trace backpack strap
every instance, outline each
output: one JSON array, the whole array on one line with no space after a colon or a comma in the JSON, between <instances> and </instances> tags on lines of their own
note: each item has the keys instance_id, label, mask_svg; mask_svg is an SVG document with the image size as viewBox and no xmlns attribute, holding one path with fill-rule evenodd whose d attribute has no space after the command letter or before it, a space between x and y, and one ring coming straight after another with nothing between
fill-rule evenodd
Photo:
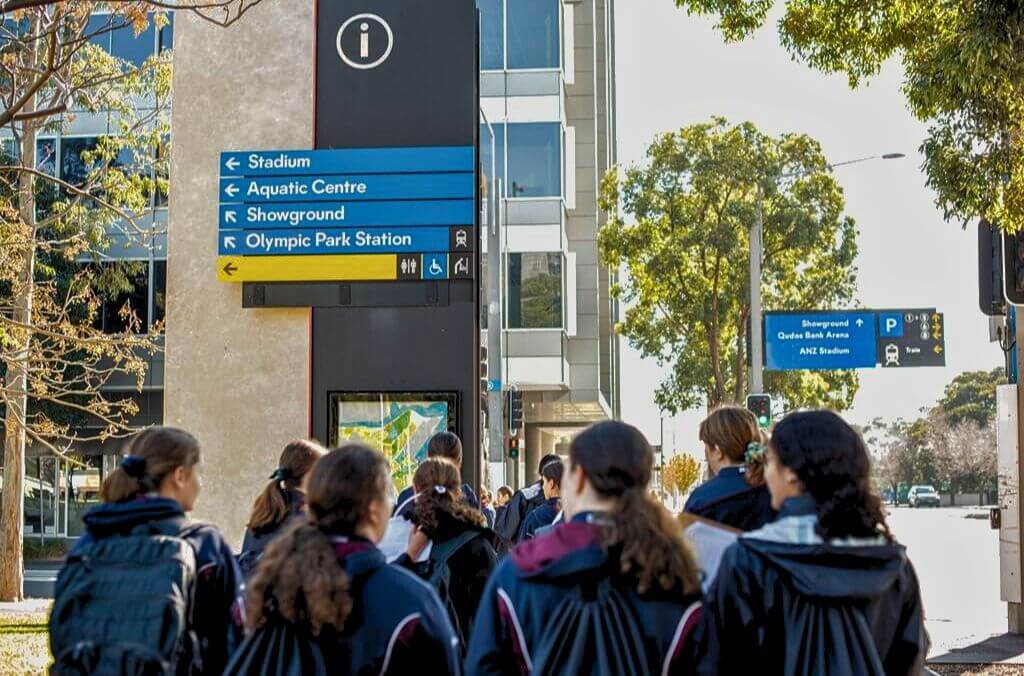
<instances>
[{"instance_id":1,"label":"backpack strap","mask_svg":"<svg viewBox=\"0 0 1024 676\"><path fill-rule=\"evenodd\" d=\"M429 556L429 560L438 564L446 564L453 555L464 546L482 534L478 531L471 530L467 530L462 533L441 543L433 543L431 554Z\"/></svg>"},{"instance_id":2,"label":"backpack strap","mask_svg":"<svg viewBox=\"0 0 1024 676\"><path fill-rule=\"evenodd\" d=\"M413 493L413 495L405 500L397 507L393 513L393 516L400 516L402 512L407 506L415 501L418 497L418 493Z\"/></svg>"}]
</instances>

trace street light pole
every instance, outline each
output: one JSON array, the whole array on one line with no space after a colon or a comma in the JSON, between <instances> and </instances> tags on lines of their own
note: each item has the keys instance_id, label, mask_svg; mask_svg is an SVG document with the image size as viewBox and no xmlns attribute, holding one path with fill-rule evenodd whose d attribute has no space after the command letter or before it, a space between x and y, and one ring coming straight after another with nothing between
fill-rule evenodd
<instances>
[{"instance_id":1,"label":"street light pole","mask_svg":"<svg viewBox=\"0 0 1024 676\"><path fill-rule=\"evenodd\" d=\"M763 350L764 346L763 335L763 312L761 294L763 251L763 185L759 182L757 186L755 218L749 233L749 245L750 257L749 264L751 309L750 313L751 359L750 394L764 394L763 374L764 364ZM828 169L879 159L885 160L896 159L904 157L903 153L887 153L882 155L867 157L830 164ZM780 176L779 178L797 178L811 172L797 172Z\"/></svg>"}]
</instances>

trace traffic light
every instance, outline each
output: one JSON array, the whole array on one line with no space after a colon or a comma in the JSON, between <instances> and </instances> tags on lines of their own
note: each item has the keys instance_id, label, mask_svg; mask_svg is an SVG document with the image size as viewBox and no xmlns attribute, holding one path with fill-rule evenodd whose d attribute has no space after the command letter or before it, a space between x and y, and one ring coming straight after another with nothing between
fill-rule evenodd
<instances>
[{"instance_id":1,"label":"traffic light","mask_svg":"<svg viewBox=\"0 0 1024 676\"><path fill-rule=\"evenodd\" d=\"M518 460L519 456L519 438L513 437L509 439L508 459L513 460Z\"/></svg>"},{"instance_id":2,"label":"traffic light","mask_svg":"<svg viewBox=\"0 0 1024 676\"><path fill-rule=\"evenodd\" d=\"M488 352L486 344L481 343L480 348L480 353L479 372L481 397L486 398L489 384L488 359Z\"/></svg>"},{"instance_id":3,"label":"traffic light","mask_svg":"<svg viewBox=\"0 0 1024 676\"><path fill-rule=\"evenodd\" d=\"M760 427L766 428L770 426L772 419L772 403L771 396L766 394L752 394L747 396L746 406L755 416Z\"/></svg>"},{"instance_id":4,"label":"traffic light","mask_svg":"<svg viewBox=\"0 0 1024 676\"><path fill-rule=\"evenodd\" d=\"M1024 232L1011 233L1003 233L1003 283L1006 300L1013 305L1024 305Z\"/></svg>"},{"instance_id":5,"label":"traffic light","mask_svg":"<svg viewBox=\"0 0 1024 676\"><path fill-rule=\"evenodd\" d=\"M509 432L514 437L522 427L523 419L523 397L522 392L516 389L509 390L508 407Z\"/></svg>"},{"instance_id":6,"label":"traffic light","mask_svg":"<svg viewBox=\"0 0 1024 676\"><path fill-rule=\"evenodd\" d=\"M988 316L1006 316L1006 302L1004 294L1003 271L1002 259L1003 255L1003 235L996 228L992 228L987 221L981 220L978 224L979 289L979 305L982 312Z\"/></svg>"}]
</instances>

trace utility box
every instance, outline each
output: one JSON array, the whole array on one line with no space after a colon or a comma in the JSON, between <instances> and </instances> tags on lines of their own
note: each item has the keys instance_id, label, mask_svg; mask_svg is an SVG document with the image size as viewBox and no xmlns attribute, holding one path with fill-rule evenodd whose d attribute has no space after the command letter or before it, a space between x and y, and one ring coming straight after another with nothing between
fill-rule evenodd
<instances>
[{"instance_id":1,"label":"utility box","mask_svg":"<svg viewBox=\"0 0 1024 676\"><path fill-rule=\"evenodd\" d=\"M1013 385L1000 385L997 390L998 499L1001 516L999 520L1000 556L1000 592L1002 601L1018 604L1022 602L1020 517L1019 508L1019 488L1020 482L1017 387Z\"/></svg>"}]
</instances>

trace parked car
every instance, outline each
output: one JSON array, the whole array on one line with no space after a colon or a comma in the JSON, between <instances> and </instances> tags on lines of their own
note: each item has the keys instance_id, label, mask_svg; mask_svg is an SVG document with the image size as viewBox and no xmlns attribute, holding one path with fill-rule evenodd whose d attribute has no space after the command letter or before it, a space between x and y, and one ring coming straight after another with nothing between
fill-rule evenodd
<instances>
[{"instance_id":1,"label":"parked car","mask_svg":"<svg viewBox=\"0 0 1024 676\"><path fill-rule=\"evenodd\" d=\"M941 500L939 494L932 486L915 486L911 488L908 498L908 503L911 508L926 507L941 507Z\"/></svg>"}]
</instances>

